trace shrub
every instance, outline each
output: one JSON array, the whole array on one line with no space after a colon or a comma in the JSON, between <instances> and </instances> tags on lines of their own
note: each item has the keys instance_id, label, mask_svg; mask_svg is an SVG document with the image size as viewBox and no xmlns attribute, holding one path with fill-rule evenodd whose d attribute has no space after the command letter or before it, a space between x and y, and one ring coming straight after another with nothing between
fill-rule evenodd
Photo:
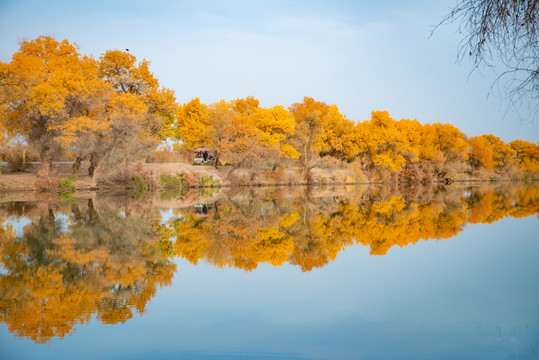
<instances>
[{"instance_id":1,"label":"shrub","mask_svg":"<svg viewBox=\"0 0 539 360\"><path fill-rule=\"evenodd\" d=\"M199 189L199 193L202 198L209 198L213 196L214 194L219 192L219 190L214 188L202 187L200 188Z\"/></svg>"},{"instance_id":2,"label":"shrub","mask_svg":"<svg viewBox=\"0 0 539 360\"><path fill-rule=\"evenodd\" d=\"M69 192L60 192L58 195L59 199L64 202L72 203L73 204L77 203L77 199L73 196L75 192L71 191Z\"/></svg>"},{"instance_id":3,"label":"shrub","mask_svg":"<svg viewBox=\"0 0 539 360\"><path fill-rule=\"evenodd\" d=\"M60 178L58 182L58 186L61 192L70 192L75 190L75 186L74 183L77 179L77 175L71 175L66 178Z\"/></svg>"},{"instance_id":4,"label":"shrub","mask_svg":"<svg viewBox=\"0 0 539 360\"><path fill-rule=\"evenodd\" d=\"M148 190L151 188L151 184L145 180L142 176L138 174L133 174L127 185L128 189L137 189Z\"/></svg>"},{"instance_id":5,"label":"shrub","mask_svg":"<svg viewBox=\"0 0 539 360\"><path fill-rule=\"evenodd\" d=\"M159 177L159 182L162 187L167 188L181 188L179 189L188 188L189 186L183 175L179 174L174 175L166 174L161 174Z\"/></svg>"},{"instance_id":6,"label":"shrub","mask_svg":"<svg viewBox=\"0 0 539 360\"><path fill-rule=\"evenodd\" d=\"M151 172L146 172L142 171L140 172L136 172L131 175L126 185L127 189L140 189L146 191L152 190L156 187L155 182L153 176Z\"/></svg>"},{"instance_id":7,"label":"shrub","mask_svg":"<svg viewBox=\"0 0 539 360\"><path fill-rule=\"evenodd\" d=\"M399 176L400 178L400 182L403 182L412 184L416 184L420 182L423 178L423 174L421 170L416 164L408 166L402 170Z\"/></svg>"},{"instance_id":8,"label":"shrub","mask_svg":"<svg viewBox=\"0 0 539 360\"><path fill-rule=\"evenodd\" d=\"M59 183L58 178L57 178L53 176L48 176L50 177L42 177L37 179L34 184L36 188L40 191L50 191L58 189Z\"/></svg>"},{"instance_id":9,"label":"shrub","mask_svg":"<svg viewBox=\"0 0 539 360\"><path fill-rule=\"evenodd\" d=\"M214 179L212 175L203 175L200 180L199 185L201 187L217 187L221 185L219 180L215 179Z\"/></svg>"},{"instance_id":10,"label":"shrub","mask_svg":"<svg viewBox=\"0 0 539 360\"><path fill-rule=\"evenodd\" d=\"M184 194L189 190L186 188L181 190L175 189L169 189L171 188L159 191L158 196L159 200L165 201L168 200L182 199Z\"/></svg>"},{"instance_id":11,"label":"shrub","mask_svg":"<svg viewBox=\"0 0 539 360\"><path fill-rule=\"evenodd\" d=\"M148 191L149 190L137 188L139 189L132 189L128 191L128 196L134 201L139 201L145 198L148 193Z\"/></svg>"},{"instance_id":12,"label":"shrub","mask_svg":"<svg viewBox=\"0 0 539 360\"><path fill-rule=\"evenodd\" d=\"M194 187L198 186L200 180L198 175L195 173L190 172L186 172L182 174L184 180L185 180L189 187Z\"/></svg>"},{"instance_id":13,"label":"shrub","mask_svg":"<svg viewBox=\"0 0 539 360\"><path fill-rule=\"evenodd\" d=\"M38 160L38 155L27 146L22 144L18 144L11 147L5 147L1 149L1 155L5 160L9 164L11 171L16 172L30 169L33 165L28 162L30 162Z\"/></svg>"},{"instance_id":14,"label":"shrub","mask_svg":"<svg viewBox=\"0 0 539 360\"><path fill-rule=\"evenodd\" d=\"M187 192L189 188L189 184L185 178L182 174L173 175L167 174L161 174L159 177L159 182L161 187L167 189L160 192L158 197L162 200L181 199L186 192Z\"/></svg>"}]
</instances>

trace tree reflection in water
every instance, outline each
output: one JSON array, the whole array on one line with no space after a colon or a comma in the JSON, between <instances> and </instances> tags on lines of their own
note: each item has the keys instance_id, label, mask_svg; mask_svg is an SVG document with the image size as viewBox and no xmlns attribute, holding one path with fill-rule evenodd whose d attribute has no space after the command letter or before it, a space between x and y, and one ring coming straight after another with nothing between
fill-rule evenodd
<instances>
[{"instance_id":1,"label":"tree reflection in water","mask_svg":"<svg viewBox=\"0 0 539 360\"><path fill-rule=\"evenodd\" d=\"M3 230L0 237L2 266L4 270L0 278L0 320L7 324L9 331L38 342L46 342L55 337L61 338L73 332L75 325L89 322L93 314L104 324L113 324L126 321L133 316L133 312L144 313L146 304L156 293L157 287L169 285L176 268L160 247L161 242L153 226L151 212L138 216L126 215L113 206L94 207L94 202L90 199L84 209L75 203L71 209L62 209L64 216L58 216L50 206L24 228L23 236L17 237L9 225Z\"/></svg>"},{"instance_id":2,"label":"tree reflection in water","mask_svg":"<svg viewBox=\"0 0 539 360\"><path fill-rule=\"evenodd\" d=\"M359 244L370 247L370 255L385 255L391 247L414 244L421 239L447 239L459 233L467 223L491 223L506 216L521 217L536 214L539 208L539 188L517 186L506 188L473 188L465 192L461 190L449 191L436 189L414 195L384 193L385 189L371 189L364 192L359 191L343 198L302 196L294 198L228 200L216 202L207 217L198 217L189 209L182 210L179 215L160 226L159 231L164 239L172 239L175 246L175 254L195 264L202 259L211 264L252 270L260 263L268 263L277 266L287 262L299 266L304 271L323 266L336 258L337 254L346 247Z\"/></svg>"},{"instance_id":3,"label":"tree reflection in water","mask_svg":"<svg viewBox=\"0 0 539 360\"><path fill-rule=\"evenodd\" d=\"M217 266L253 270L262 262L278 266L286 262L298 266L304 271L323 266L336 258L340 250L353 245L369 246L371 255L384 255L394 246L414 244L421 239L448 239L462 231L466 223L491 223L507 216L520 217L538 214L539 208L539 187L517 185L445 189L431 188L410 188L399 191L382 188L365 188L324 196L309 188L297 195L259 196L225 193L214 202L200 205L177 201L173 217L161 219L162 212L148 202L119 207L117 199L79 199L70 204L53 202L5 203L0 206L0 213L6 220L0 230L0 318L12 333L39 342L46 342L73 333L76 325L86 323L95 315L102 323L113 324L126 321L136 312L142 314L159 286L169 286L176 268L171 259L176 256L195 264L200 260ZM10 223L20 216L31 220L20 236L16 235Z\"/></svg>"}]
</instances>

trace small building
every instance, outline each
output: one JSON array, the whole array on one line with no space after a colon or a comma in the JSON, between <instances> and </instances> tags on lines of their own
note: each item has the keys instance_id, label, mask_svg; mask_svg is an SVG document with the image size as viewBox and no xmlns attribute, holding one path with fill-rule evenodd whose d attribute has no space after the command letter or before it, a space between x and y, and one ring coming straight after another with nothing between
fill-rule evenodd
<instances>
[{"instance_id":1,"label":"small building","mask_svg":"<svg viewBox=\"0 0 539 360\"><path fill-rule=\"evenodd\" d=\"M195 156L195 157L194 161L198 163L204 163L208 161L209 157L209 150L205 148L199 148L194 150Z\"/></svg>"}]
</instances>

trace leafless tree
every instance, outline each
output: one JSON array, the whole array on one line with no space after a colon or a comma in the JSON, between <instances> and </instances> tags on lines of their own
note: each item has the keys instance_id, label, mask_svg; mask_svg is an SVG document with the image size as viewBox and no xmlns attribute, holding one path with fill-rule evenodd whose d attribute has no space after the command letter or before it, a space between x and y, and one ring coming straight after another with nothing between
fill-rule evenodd
<instances>
[{"instance_id":1,"label":"leafless tree","mask_svg":"<svg viewBox=\"0 0 539 360\"><path fill-rule=\"evenodd\" d=\"M458 56L459 60L469 57L473 59L475 69L486 66L494 68L498 76L491 89L497 89L508 98L510 106L518 112L525 106L529 106L531 111L528 120L533 121L539 112L539 0L457 0L456 6L450 13L446 15L437 27L447 23L460 22L459 31L464 37L460 45ZM497 69L496 64L501 62L504 66L502 70Z\"/></svg>"}]
</instances>

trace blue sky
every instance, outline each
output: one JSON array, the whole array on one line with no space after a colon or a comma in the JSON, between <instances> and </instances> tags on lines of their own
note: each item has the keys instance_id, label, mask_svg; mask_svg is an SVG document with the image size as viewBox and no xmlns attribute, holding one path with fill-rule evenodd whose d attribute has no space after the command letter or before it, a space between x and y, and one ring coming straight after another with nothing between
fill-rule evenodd
<instances>
[{"instance_id":1,"label":"blue sky","mask_svg":"<svg viewBox=\"0 0 539 360\"><path fill-rule=\"evenodd\" d=\"M256 1L233 0L213 1L20 1L0 0L0 59L7 62L18 47L17 40L24 38L32 39L40 35L55 35L59 40L66 39L79 45L81 52L96 57L108 49L128 49L139 59L145 58L151 61L151 69L163 85L174 89L179 103L185 103L195 96L208 103L222 99L227 100L250 95L257 97L263 106L283 105L287 107L307 96L336 105L352 120L368 120L372 110L388 110L394 119L409 118L425 123L441 122L454 124L470 136L493 133L507 142L518 138L536 142L539 138L539 127L531 123L525 108L520 109L520 114L507 110L507 104L496 91L487 96L496 75L488 69L471 73L472 64L467 61L456 63L458 46L461 39L456 24L441 27L429 38L432 29L455 4L455 0L427 1Z\"/></svg>"}]
</instances>

